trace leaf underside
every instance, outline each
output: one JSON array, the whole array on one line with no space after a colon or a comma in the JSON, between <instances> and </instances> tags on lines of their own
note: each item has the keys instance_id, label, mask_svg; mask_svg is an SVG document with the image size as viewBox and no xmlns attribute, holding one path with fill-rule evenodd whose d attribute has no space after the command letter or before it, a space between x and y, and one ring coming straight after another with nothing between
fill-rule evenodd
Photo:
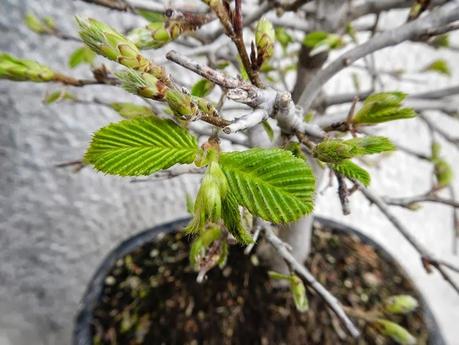
<instances>
[{"instance_id":1,"label":"leaf underside","mask_svg":"<svg viewBox=\"0 0 459 345\"><path fill-rule=\"evenodd\" d=\"M264 219L276 223L284 223L294 221L303 215L312 211L315 182L314 176L310 168L304 161L293 156L290 152L279 149L262 149L256 148L241 152L223 153L220 158L220 163L227 178L230 189L239 203L246 208L253 214L259 216Z\"/></svg>"},{"instance_id":2,"label":"leaf underside","mask_svg":"<svg viewBox=\"0 0 459 345\"><path fill-rule=\"evenodd\" d=\"M358 165L349 160L345 160L341 162L336 164L330 164L331 168L338 173L350 179L355 180L360 182L364 185L367 186L370 184L371 178L369 173Z\"/></svg>"},{"instance_id":3,"label":"leaf underside","mask_svg":"<svg viewBox=\"0 0 459 345\"><path fill-rule=\"evenodd\" d=\"M198 151L196 139L185 130L177 125L173 121L154 118L137 118L130 120L125 120L105 127L96 132L85 155L85 161L93 165L96 170L109 174L124 176L134 176L149 175L159 170L168 168L177 163L192 163Z\"/></svg>"}]
</instances>

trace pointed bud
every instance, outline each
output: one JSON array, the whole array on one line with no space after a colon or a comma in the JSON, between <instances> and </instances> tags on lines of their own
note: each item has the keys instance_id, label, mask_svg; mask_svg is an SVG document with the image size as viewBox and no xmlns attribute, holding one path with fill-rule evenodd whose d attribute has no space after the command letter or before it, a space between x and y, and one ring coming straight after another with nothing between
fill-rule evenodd
<instances>
[{"instance_id":1,"label":"pointed bud","mask_svg":"<svg viewBox=\"0 0 459 345\"><path fill-rule=\"evenodd\" d=\"M0 79L7 79L17 81L23 81L44 82L53 81L56 75L56 73L46 66L31 60L18 58L12 55L5 53L0 53Z\"/></svg>"},{"instance_id":2,"label":"pointed bud","mask_svg":"<svg viewBox=\"0 0 459 345\"><path fill-rule=\"evenodd\" d=\"M397 296L392 296L387 299L384 304L384 310L389 313L394 314L406 314L411 312L415 310L419 305L416 299L409 295L395 295Z\"/></svg>"},{"instance_id":3,"label":"pointed bud","mask_svg":"<svg viewBox=\"0 0 459 345\"><path fill-rule=\"evenodd\" d=\"M399 344L404 345L412 345L416 344L416 340L406 329L399 325L395 323L388 320L382 319L378 319L372 324L375 328L381 335L389 337L393 340Z\"/></svg>"},{"instance_id":4,"label":"pointed bud","mask_svg":"<svg viewBox=\"0 0 459 345\"><path fill-rule=\"evenodd\" d=\"M150 98L156 100L163 100L165 96L166 92L168 88L165 84L152 75L147 73L140 73L132 69L127 70L116 73L116 75L121 82L123 88L130 93L138 95L146 98Z\"/></svg>"},{"instance_id":5,"label":"pointed bud","mask_svg":"<svg viewBox=\"0 0 459 345\"><path fill-rule=\"evenodd\" d=\"M140 72L146 72L151 74L168 84L170 83L169 79L162 67L152 63L142 55L136 45L131 41L106 24L94 19L85 19L76 17L80 29L79 34L85 44L98 54Z\"/></svg>"},{"instance_id":6,"label":"pointed bud","mask_svg":"<svg viewBox=\"0 0 459 345\"><path fill-rule=\"evenodd\" d=\"M303 282L297 275L293 274L292 274L290 278L290 287L296 307L298 311L303 312L307 311L309 309L309 305L306 293L306 290Z\"/></svg>"},{"instance_id":7,"label":"pointed bud","mask_svg":"<svg viewBox=\"0 0 459 345\"><path fill-rule=\"evenodd\" d=\"M268 61L272 57L274 53L275 31L271 22L265 18L262 18L257 24L255 32L255 41L257 49L258 56L262 55L263 63Z\"/></svg>"}]
</instances>

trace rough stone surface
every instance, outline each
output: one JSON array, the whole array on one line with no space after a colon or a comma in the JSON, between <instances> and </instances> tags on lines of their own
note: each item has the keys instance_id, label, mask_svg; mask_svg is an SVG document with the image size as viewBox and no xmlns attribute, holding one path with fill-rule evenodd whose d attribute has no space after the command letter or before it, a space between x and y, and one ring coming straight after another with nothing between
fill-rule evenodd
<instances>
[{"instance_id":1,"label":"rough stone surface","mask_svg":"<svg viewBox=\"0 0 459 345\"><path fill-rule=\"evenodd\" d=\"M116 115L102 107L61 105L46 107L40 103L45 90L52 90L53 86L1 81L0 87L0 233L0 345L60 345L69 343L73 319L86 284L103 256L120 241L141 230L185 215L185 193L194 193L198 179L193 177L145 184L132 184L126 179L104 176L87 169L76 175L55 168L54 164L80 157L93 131L110 121L117 121ZM399 258L430 301L450 344L458 344L459 299L437 275L426 276L414 251L382 217L361 197L352 198L352 216L341 217L334 187L318 197L318 213L339 219L356 226L380 242ZM50 15L57 18L60 27L69 32L73 31L72 15L80 14L106 18L109 22L129 24L130 18L92 6L70 1L1 0L0 5L0 29L2 33L0 49L17 55L31 57L64 71L68 53L78 45L51 39L42 39L21 26L23 15L30 9L40 15ZM429 185L429 166L397 152L380 168L374 168L373 188L383 194L404 196L425 191ZM405 44L394 50L385 50L377 56L378 63L386 69L399 67L414 71L434 58L445 54L454 64L454 77L450 79L440 77L422 78L422 83L401 85L392 81L388 85L410 91L419 91L452 84L457 81L459 65L457 55L420 49L414 44ZM451 210L430 204L417 213L395 210L418 237L435 252L458 262L457 257L451 257ZM410 121L391 126L390 136L412 148L427 151L426 139L428 134L422 122ZM328 90L344 92L351 89L349 72L344 72L327 86ZM450 133L459 133L459 126L443 116L431 114L447 126ZM459 161L458 153L445 143L446 151L452 163ZM384 18L383 23L392 25L401 19L396 17ZM109 98L126 97L124 93L110 91ZM101 92L99 87L89 87L82 93ZM85 75L85 68L71 73Z\"/></svg>"}]
</instances>

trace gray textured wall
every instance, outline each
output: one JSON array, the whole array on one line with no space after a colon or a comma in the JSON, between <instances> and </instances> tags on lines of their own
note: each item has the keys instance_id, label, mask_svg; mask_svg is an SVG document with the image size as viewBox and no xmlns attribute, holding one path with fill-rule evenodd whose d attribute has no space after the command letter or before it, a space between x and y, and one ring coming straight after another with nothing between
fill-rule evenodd
<instances>
[{"instance_id":1,"label":"gray textured wall","mask_svg":"<svg viewBox=\"0 0 459 345\"><path fill-rule=\"evenodd\" d=\"M131 184L125 179L104 176L87 169L75 175L66 170L55 169L54 164L80 158L92 132L109 121L119 120L116 115L100 107L58 105L50 107L42 105L41 100L45 90L53 90L53 86L1 81L0 86L0 318L0 335L10 338L12 345L33 344L68 344L72 320L86 284L103 256L122 239L148 227L184 214L183 202L185 191L192 192L192 181L186 185L180 179L150 184ZM1 49L20 56L31 57L60 69L65 69L67 55L77 45L70 43L63 43L55 39L45 39L27 31L21 23L26 10L33 10L39 15L50 15L57 18L59 25L69 32L74 32L73 15L81 13L107 17L107 12L97 7L69 1L27 1L1 0L0 5ZM112 12L109 19L115 21L121 18ZM100 92L99 87L89 87L87 91ZM83 69L71 73L82 75L87 72Z\"/></svg>"},{"instance_id":2,"label":"gray textured wall","mask_svg":"<svg viewBox=\"0 0 459 345\"><path fill-rule=\"evenodd\" d=\"M88 169L76 175L55 168L54 164L80 157L93 131L109 121L117 121L117 115L99 107L58 105L50 107L42 106L41 99L44 91L54 89L49 86L1 81L0 89L0 345L41 345L68 344L73 318L86 283L105 254L121 240L138 231L185 214L183 203L185 192L194 192L197 178L178 179L150 184L131 184L126 180L97 174ZM114 23L129 20L117 13L104 11L99 8L71 1L0 0L0 49L22 56L31 57L64 70L66 59L74 44L40 38L22 27L22 17L27 10L33 10L39 15L50 15L58 18L59 26L71 33L73 29L72 16L78 13L105 18ZM400 258L431 300L436 314L451 344L457 344L458 332L455 325L459 319L459 298L436 276L426 277L421 268L416 254L378 213L361 198L352 198L353 215L346 218L339 216L339 207L334 190L329 189L318 200L318 213L330 215L356 225L381 242ZM383 193L403 196L424 191L428 186L428 167L402 154L396 154L389 160L391 164L374 171L374 188ZM401 210L396 211L425 244L430 245L435 252L447 254L451 245L450 235L451 219L449 210L430 205L425 211L414 214ZM406 45L396 50L384 50L377 59L384 68L395 67L414 68L438 56L437 52L420 50L414 45ZM390 134L403 144L422 150L428 149L419 139L428 137L425 128L418 122L409 122L396 125ZM424 90L457 82L458 55L447 55L455 66L454 79L433 77L420 84L403 86L408 91ZM348 74L343 74L328 85L329 90L346 91L350 89ZM452 162L458 162L458 154L446 145ZM459 133L459 127L438 116L454 132ZM98 87L91 87L83 92L100 92ZM71 73L84 75L85 69ZM391 87L398 88L399 84L392 82Z\"/></svg>"}]
</instances>

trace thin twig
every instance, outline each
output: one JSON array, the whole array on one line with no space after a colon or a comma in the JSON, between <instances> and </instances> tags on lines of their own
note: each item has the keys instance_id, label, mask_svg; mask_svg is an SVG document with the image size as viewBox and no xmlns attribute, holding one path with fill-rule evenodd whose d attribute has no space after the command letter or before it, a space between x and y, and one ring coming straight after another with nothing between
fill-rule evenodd
<instances>
[{"instance_id":1,"label":"thin twig","mask_svg":"<svg viewBox=\"0 0 459 345\"><path fill-rule=\"evenodd\" d=\"M351 335L355 338L360 337L360 332L346 314L341 304L324 286L319 283L306 267L297 261L287 248L284 242L277 236L275 234L270 224L264 224L264 230L266 238L271 245L293 270L303 278L306 282L324 301L333 311L343 324Z\"/></svg>"},{"instance_id":2,"label":"thin twig","mask_svg":"<svg viewBox=\"0 0 459 345\"><path fill-rule=\"evenodd\" d=\"M372 203L377 206L384 215L394 226L399 232L416 250L420 254L423 265L427 272L430 272L432 267L436 269L448 283L452 286L455 291L459 294L459 287L451 278L445 270L443 269L444 261L439 261L425 246L421 244L390 210L388 205L383 200L361 184L359 184L360 190L367 199Z\"/></svg>"}]
</instances>

